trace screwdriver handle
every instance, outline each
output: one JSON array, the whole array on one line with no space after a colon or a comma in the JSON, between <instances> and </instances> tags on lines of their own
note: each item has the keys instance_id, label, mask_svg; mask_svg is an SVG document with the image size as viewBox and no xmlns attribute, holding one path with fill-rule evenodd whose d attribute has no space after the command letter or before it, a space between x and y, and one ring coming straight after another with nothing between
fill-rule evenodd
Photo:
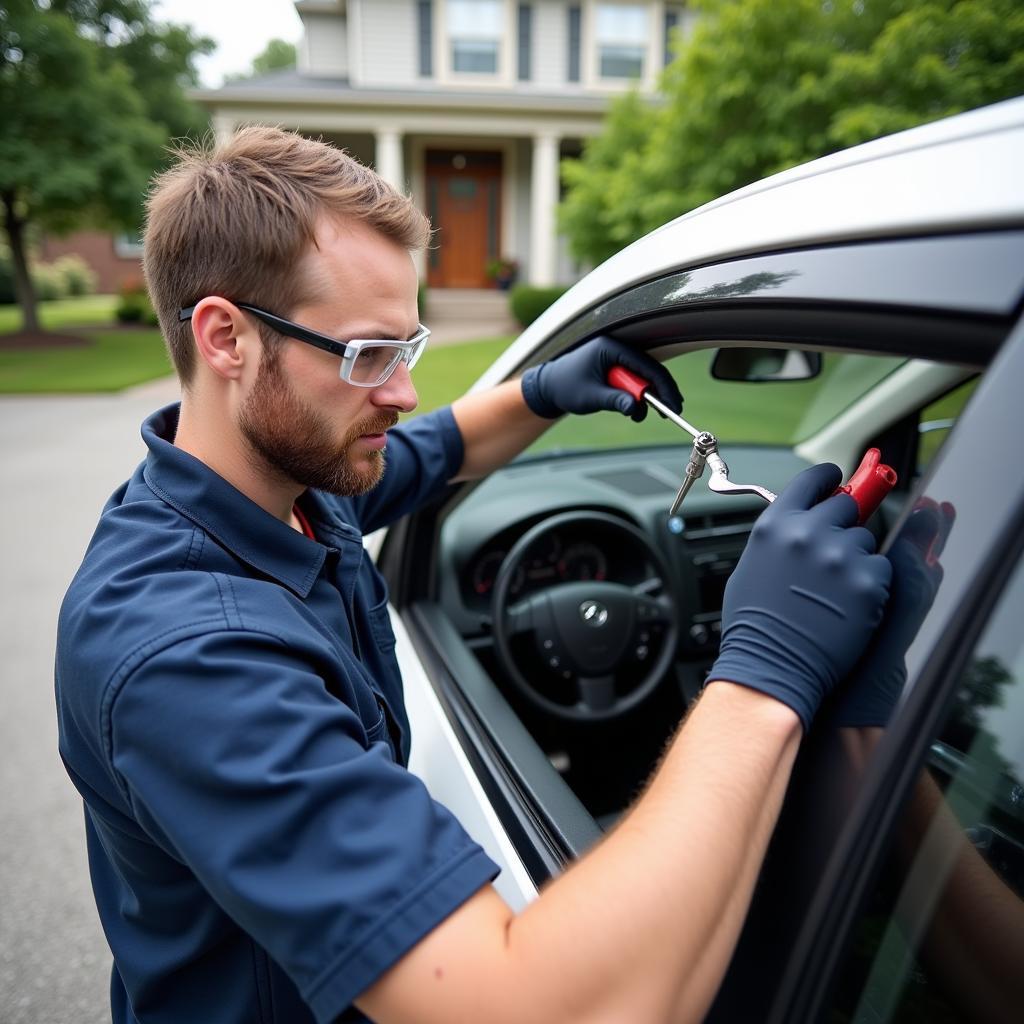
<instances>
[{"instance_id":1,"label":"screwdriver handle","mask_svg":"<svg viewBox=\"0 0 1024 1024\"><path fill-rule=\"evenodd\" d=\"M650 387L650 383L639 376L621 366L617 365L610 370L607 375L607 380L610 386L625 391L638 401L643 401L645 391Z\"/></svg>"},{"instance_id":2,"label":"screwdriver handle","mask_svg":"<svg viewBox=\"0 0 1024 1024\"><path fill-rule=\"evenodd\" d=\"M894 468L881 463L880 449L872 448L867 451L858 468L847 483L839 487L835 493L845 492L855 499L859 512L858 523L863 525L896 483L898 478Z\"/></svg>"}]
</instances>

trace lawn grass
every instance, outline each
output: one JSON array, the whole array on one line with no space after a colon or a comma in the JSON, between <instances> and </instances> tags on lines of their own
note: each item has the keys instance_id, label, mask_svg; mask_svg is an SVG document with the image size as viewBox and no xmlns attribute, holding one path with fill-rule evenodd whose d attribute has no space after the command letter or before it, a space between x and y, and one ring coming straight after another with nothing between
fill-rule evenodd
<instances>
[{"instance_id":1,"label":"lawn grass","mask_svg":"<svg viewBox=\"0 0 1024 1024\"><path fill-rule=\"evenodd\" d=\"M416 412L426 412L447 404L465 393L468 389L514 340L510 335L431 348L428 347L413 371L413 381L419 397L419 402Z\"/></svg>"},{"instance_id":2,"label":"lawn grass","mask_svg":"<svg viewBox=\"0 0 1024 1024\"><path fill-rule=\"evenodd\" d=\"M69 298L39 303L37 310L43 330L56 330L73 327L106 326L114 323L118 296L105 294ZM22 311L18 305L0 304L0 335L20 330L23 323Z\"/></svg>"},{"instance_id":3,"label":"lawn grass","mask_svg":"<svg viewBox=\"0 0 1024 1024\"><path fill-rule=\"evenodd\" d=\"M160 332L144 328L136 330L89 331L85 333L94 343L77 347L0 350L0 393L16 394L51 393L112 392L170 374L172 370Z\"/></svg>"}]
</instances>

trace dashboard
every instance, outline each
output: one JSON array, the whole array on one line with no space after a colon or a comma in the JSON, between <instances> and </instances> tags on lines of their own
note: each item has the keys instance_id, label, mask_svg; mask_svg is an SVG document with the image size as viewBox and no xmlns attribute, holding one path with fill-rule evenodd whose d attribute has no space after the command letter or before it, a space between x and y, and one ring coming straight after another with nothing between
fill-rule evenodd
<instances>
[{"instance_id":1,"label":"dashboard","mask_svg":"<svg viewBox=\"0 0 1024 1024\"><path fill-rule=\"evenodd\" d=\"M460 634L476 652L487 648L492 631L495 583L501 566L516 540L537 524L566 513L579 513L578 521L564 521L538 538L520 560L508 590L509 599L519 600L562 584L598 581L657 591L661 586L674 607L679 629L672 673L687 697L696 693L718 645L724 585L764 504L756 495L715 495L699 480L676 516L667 515L689 453L689 446L660 447L580 453L563 452L522 459L484 479L446 518L441 531L440 557L441 603ZM726 456L735 479L752 480L778 491L807 464L788 449L753 446L729 446ZM662 558L660 571L628 530L618 530L601 519L613 519L639 532Z\"/></svg>"}]
</instances>

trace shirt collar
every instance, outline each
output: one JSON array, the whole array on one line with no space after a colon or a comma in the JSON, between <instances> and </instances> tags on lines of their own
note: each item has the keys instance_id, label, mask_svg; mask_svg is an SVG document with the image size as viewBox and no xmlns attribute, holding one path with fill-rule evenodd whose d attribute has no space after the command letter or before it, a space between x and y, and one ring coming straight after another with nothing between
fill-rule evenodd
<instances>
[{"instance_id":1,"label":"shirt collar","mask_svg":"<svg viewBox=\"0 0 1024 1024\"><path fill-rule=\"evenodd\" d=\"M325 561L328 548L301 534L263 509L198 459L173 445L181 405L175 403L158 411L144 421L141 433L148 450L144 476L147 484L154 493L209 534L237 557L263 574L280 582L304 598L308 595Z\"/></svg>"}]
</instances>

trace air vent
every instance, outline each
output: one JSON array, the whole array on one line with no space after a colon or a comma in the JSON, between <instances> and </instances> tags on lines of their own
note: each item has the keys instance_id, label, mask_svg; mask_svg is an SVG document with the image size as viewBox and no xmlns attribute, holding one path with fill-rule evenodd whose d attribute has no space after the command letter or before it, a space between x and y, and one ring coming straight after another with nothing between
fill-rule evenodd
<instances>
[{"instance_id":1,"label":"air vent","mask_svg":"<svg viewBox=\"0 0 1024 1024\"><path fill-rule=\"evenodd\" d=\"M721 513L709 515L685 517L684 539L691 540L746 534L750 532L756 516L747 511L733 513Z\"/></svg>"},{"instance_id":2,"label":"air vent","mask_svg":"<svg viewBox=\"0 0 1024 1024\"><path fill-rule=\"evenodd\" d=\"M590 475L590 479L616 488L630 495L642 497L664 494L669 488L666 482L643 470L637 469L624 470Z\"/></svg>"}]
</instances>

